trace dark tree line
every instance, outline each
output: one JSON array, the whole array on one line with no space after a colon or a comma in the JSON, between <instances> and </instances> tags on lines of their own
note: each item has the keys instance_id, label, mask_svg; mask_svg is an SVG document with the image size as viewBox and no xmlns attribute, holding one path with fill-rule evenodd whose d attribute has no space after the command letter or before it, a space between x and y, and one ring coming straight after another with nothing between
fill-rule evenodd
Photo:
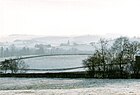
<instances>
[{"instance_id":1,"label":"dark tree line","mask_svg":"<svg viewBox=\"0 0 140 95\"><path fill-rule=\"evenodd\" d=\"M87 68L87 70L92 77L101 77L106 78L104 77L114 76L123 77L125 73L127 76L131 74L138 74L140 71L140 67L135 61L135 55L138 49L140 49L140 43L137 41L130 41L129 38L125 37L120 37L116 39L115 40L111 46L108 44L109 42L103 39L100 40L99 43L98 47L93 55L84 60L83 61L84 66L88 67Z\"/></svg>"}]
</instances>

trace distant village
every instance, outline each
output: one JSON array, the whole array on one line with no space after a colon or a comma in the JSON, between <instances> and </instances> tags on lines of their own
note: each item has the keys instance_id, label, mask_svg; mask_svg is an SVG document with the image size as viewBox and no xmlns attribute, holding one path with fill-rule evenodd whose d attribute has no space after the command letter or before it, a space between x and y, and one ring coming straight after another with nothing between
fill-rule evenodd
<instances>
[{"instance_id":1,"label":"distant village","mask_svg":"<svg viewBox=\"0 0 140 95\"><path fill-rule=\"evenodd\" d=\"M93 43L85 44L71 43L69 40L65 43L60 43L60 45L56 46L54 46L50 44L44 44L36 43L32 43L26 42L28 43L22 42L15 41L15 42L11 44L12 43L4 43L0 44L0 55L1 59L3 57L21 56L30 55L48 54L69 54L84 53L93 53L94 50Z\"/></svg>"}]
</instances>

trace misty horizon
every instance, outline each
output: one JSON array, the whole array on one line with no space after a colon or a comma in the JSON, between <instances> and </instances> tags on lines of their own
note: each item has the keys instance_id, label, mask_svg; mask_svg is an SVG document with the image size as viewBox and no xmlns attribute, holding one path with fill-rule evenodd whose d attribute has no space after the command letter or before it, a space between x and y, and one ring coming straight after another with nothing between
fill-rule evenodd
<instances>
[{"instance_id":1,"label":"misty horizon","mask_svg":"<svg viewBox=\"0 0 140 95\"><path fill-rule=\"evenodd\" d=\"M3 35L0 35L0 42L2 42L11 41L9 42L16 40L23 40L35 38L40 37L69 37L67 38L71 37L75 37L90 36L104 38L115 38L123 36L124 37L135 38L139 38L140 36L138 35L134 36L120 35L122 34L113 33L115 34L111 33L103 34L104 35L94 34L96 35L91 34L79 35L81 34L77 35L33 35L29 34L31 35L27 34L16 34L12 33L14 34L5 35L1 36Z\"/></svg>"}]
</instances>

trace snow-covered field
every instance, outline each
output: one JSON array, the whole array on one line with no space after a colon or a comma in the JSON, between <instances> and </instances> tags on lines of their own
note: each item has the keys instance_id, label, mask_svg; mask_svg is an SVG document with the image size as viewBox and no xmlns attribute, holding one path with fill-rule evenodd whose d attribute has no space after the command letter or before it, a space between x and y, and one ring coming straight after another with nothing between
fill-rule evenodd
<instances>
[{"instance_id":1,"label":"snow-covered field","mask_svg":"<svg viewBox=\"0 0 140 95\"><path fill-rule=\"evenodd\" d=\"M49 56L41 57L30 59L28 59L24 60L26 64L28 64L30 69L56 69L65 68L78 67L83 66L82 61L82 60L86 59L89 55L65 55L63 56ZM86 70L83 68L79 68L81 69L75 69L71 71L82 71ZM37 71L27 71L30 72L39 72ZM45 71L40 71L43 72Z\"/></svg>"},{"instance_id":2,"label":"snow-covered field","mask_svg":"<svg viewBox=\"0 0 140 95\"><path fill-rule=\"evenodd\" d=\"M140 80L138 79L66 79L58 78L54 79L48 78L0 78L0 95L140 95Z\"/></svg>"},{"instance_id":3,"label":"snow-covered field","mask_svg":"<svg viewBox=\"0 0 140 95\"><path fill-rule=\"evenodd\" d=\"M25 63L29 65L29 69L57 69L66 68L79 67L83 66L82 61L83 60L84 60L90 55L64 55L60 56L47 56L34 58L28 59L23 60L25 61ZM53 71L27 71L27 73L38 73L51 72L55 72ZM85 68L78 68L80 69L69 70L63 71L65 72L70 71L68 72L73 71L85 71ZM0 61L3 61L4 59L5 58L0 58ZM9 59L11 58L6 58ZM15 58L14 56L13 58Z\"/></svg>"}]
</instances>

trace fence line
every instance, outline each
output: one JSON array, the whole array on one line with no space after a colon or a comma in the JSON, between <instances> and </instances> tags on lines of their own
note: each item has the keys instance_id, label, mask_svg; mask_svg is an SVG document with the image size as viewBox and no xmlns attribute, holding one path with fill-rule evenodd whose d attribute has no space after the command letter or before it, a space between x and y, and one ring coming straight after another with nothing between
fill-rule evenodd
<instances>
[{"instance_id":1,"label":"fence line","mask_svg":"<svg viewBox=\"0 0 140 95\"><path fill-rule=\"evenodd\" d=\"M23 70L36 71L61 71L70 70L82 68L86 68L86 66L80 66L82 67L78 67L66 68L54 69L20 69L18 70Z\"/></svg>"},{"instance_id":2,"label":"fence line","mask_svg":"<svg viewBox=\"0 0 140 95\"><path fill-rule=\"evenodd\" d=\"M51 56L61 56L68 55L66 56L75 55L93 55L91 54L45 54L43 55L37 55L29 56L25 57L27 56L23 57L11 58L5 59L2 61L7 60L15 60L24 59L28 59L40 57ZM2 62L1 60L0 62Z\"/></svg>"}]
</instances>

